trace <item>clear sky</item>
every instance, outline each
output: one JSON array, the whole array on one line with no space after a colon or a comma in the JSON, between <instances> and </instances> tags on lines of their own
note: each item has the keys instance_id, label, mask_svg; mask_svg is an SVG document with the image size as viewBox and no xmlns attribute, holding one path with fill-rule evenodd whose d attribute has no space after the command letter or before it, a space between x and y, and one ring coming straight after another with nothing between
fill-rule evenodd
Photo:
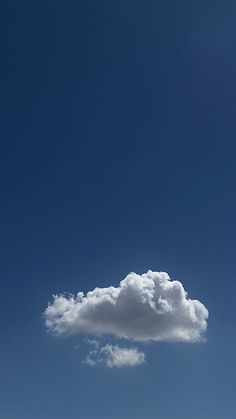
<instances>
[{"instance_id":1,"label":"clear sky","mask_svg":"<svg viewBox=\"0 0 236 419\"><path fill-rule=\"evenodd\" d=\"M195 0L115 1L43 0L39 2L13 0L2 3L0 12L1 50L0 78L1 84L0 164L1 212L0 244L1 250L0 279L0 417L6 419L235 419L236 354L235 317L236 269L235 265L236 91L236 1ZM47 332L42 315L53 294L86 292L97 287L117 287L129 272L143 273L149 270L168 272L171 277L180 280L191 298L200 300L210 311L205 343L170 342L134 343L137 350L145 353L146 361L134 367L110 368L105 365L88 365L82 362L93 345L78 335L66 338L53 336ZM101 342L133 347L132 342L114 337Z\"/></svg>"}]
</instances>

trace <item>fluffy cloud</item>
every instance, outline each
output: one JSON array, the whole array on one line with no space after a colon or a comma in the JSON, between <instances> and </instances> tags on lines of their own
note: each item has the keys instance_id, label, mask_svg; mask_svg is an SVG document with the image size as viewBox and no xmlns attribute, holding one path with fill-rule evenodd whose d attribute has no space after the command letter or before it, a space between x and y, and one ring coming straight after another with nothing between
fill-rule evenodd
<instances>
[{"instance_id":1,"label":"fluffy cloud","mask_svg":"<svg viewBox=\"0 0 236 419\"><path fill-rule=\"evenodd\" d=\"M131 272L125 279L121 281L118 287L96 288L86 294L79 292L76 296L56 295L45 311L45 319L48 330L57 335L80 334L100 336L107 335L143 342L152 341L178 341L193 342L201 340L207 327L208 310L200 301L190 299L181 282L171 279L166 272L153 272L149 270L147 273L140 275ZM109 362L113 363L111 354L119 353L118 347L108 346L104 347L110 355Z\"/></svg>"},{"instance_id":2,"label":"fluffy cloud","mask_svg":"<svg viewBox=\"0 0 236 419\"><path fill-rule=\"evenodd\" d=\"M110 368L116 367L120 368L121 367L132 367L137 366L145 362L145 356L143 352L141 352L134 348L122 348L117 345L106 344L106 345L99 347L98 343L95 349L90 351L83 362L85 364L91 366L100 365L98 364L104 365Z\"/></svg>"}]
</instances>

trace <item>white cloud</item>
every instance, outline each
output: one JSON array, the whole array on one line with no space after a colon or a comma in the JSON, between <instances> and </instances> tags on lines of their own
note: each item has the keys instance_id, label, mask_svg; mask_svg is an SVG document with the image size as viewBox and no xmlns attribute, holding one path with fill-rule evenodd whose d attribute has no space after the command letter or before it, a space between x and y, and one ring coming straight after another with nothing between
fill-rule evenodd
<instances>
[{"instance_id":1,"label":"white cloud","mask_svg":"<svg viewBox=\"0 0 236 419\"><path fill-rule=\"evenodd\" d=\"M180 281L172 280L166 272L155 272L149 271L141 275L130 273L125 279L121 281L118 287L96 288L86 294L79 292L76 296L56 295L53 302L49 304L45 312L46 325L49 331L58 335L77 334L92 335L96 336L109 335L136 341L178 341L193 342L201 340L207 327L208 310L200 301L190 299ZM109 344L107 349L109 353Z\"/></svg>"},{"instance_id":2,"label":"white cloud","mask_svg":"<svg viewBox=\"0 0 236 419\"><path fill-rule=\"evenodd\" d=\"M101 364L101 365L105 365L110 368L116 367L120 368L121 367L132 367L137 366L145 362L145 356L143 352L141 352L134 348L122 348L117 345L106 344L106 345L99 347L97 346L95 350L91 350L86 357L83 363L88 365L93 366Z\"/></svg>"}]
</instances>

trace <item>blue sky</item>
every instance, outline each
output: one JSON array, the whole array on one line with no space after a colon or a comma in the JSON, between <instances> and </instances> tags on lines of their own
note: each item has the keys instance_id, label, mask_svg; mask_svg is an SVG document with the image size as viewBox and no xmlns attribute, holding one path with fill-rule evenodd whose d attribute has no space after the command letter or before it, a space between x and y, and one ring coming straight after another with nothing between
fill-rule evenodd
<instances>
[{"instance_id":1,"label":"blue sky","mask_svg":"<svg viewBox=\"0 0 236 419\"><path fill-rule=\"evenodd\" d=\"M0 185L1 189L0 340L0 416L6 419L122 419L223 419L233 419L235 414L235 273L235 212L236 202L235 187L236 167L235 163L236 43L236 7L234 1L136 1L66 1L18 2L14 0L1 5L1 64ZM192 299L199 299L210 311L205 343L134 343L135 348L146 353L146 362L133 368L107 368L103 365L90 366L81 362L92 346L79 336L55 337L46 331L43 313L53 294L86 292L98 287L118 286L129 272L143 273L149 270L168 272L171 277L180 280ZM109 343L132 347L133 342L113 337ZM108 342L103 336L101 346Z\"/></svg>"}]
</instances>

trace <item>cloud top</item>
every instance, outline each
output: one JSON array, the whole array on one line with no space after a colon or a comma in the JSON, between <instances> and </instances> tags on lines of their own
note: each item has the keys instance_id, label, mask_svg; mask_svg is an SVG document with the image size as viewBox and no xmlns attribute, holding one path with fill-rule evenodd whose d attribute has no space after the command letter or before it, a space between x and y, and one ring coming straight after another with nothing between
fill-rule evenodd
<instances>
[{"instance_id":1,"label":"cloud top","mask_svg":"<svg viewBox=\"0 0 236 419\"><path fill-rule=\"evenodd\" d=\"M56 295L45 311L45 319L48 330L57 335L80 334L100 336L107 335L143 342L148 341L178 341L193 342L201 340L207 327L208 310L200 301L190 299L181 282L171 279L166 272L154 272L150 271L141 275L130 273L125 279L121 281L118 287L96 288L86 294L79 292L76 296ZM112 353L118 354L118 347L112 347ZM108 344L106 351L111 350Z\"/></svg>"}]
</instances>

